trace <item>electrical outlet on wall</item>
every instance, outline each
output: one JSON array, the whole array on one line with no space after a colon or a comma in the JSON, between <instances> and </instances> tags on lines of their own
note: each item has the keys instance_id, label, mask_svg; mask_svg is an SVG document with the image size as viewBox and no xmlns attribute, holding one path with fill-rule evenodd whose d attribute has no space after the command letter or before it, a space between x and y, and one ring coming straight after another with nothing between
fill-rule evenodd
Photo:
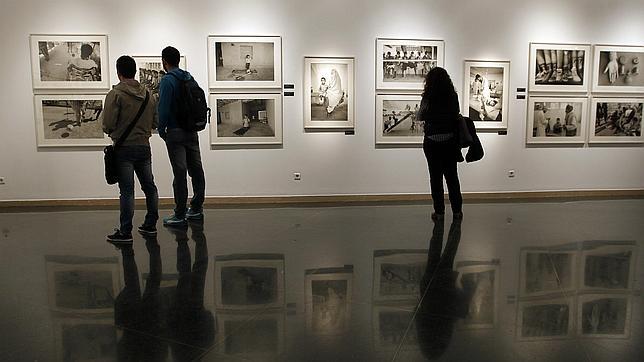
<instances>
[{"instance_id":1,"label":"electrical outlet on wall","mask_svg":"<svg viewBox=\"0 0 644 362\"><path fill-rule=\"evenodd\" d=\"M4 185L5 183L5 177L0 176L0 185Z\"/></svg>"},{"instance_id":2,"label":"electrical outlet on wall","mask_svg":"<svg viewBox=\"0 0 644 362\"><path fill-rule=\"evenodd\" d=\"M516 175L516 171L512 169L513 170L509 170L508 173L508 177L510 178L514 178Z\"/></svg>"},{"instance_id":3,"label":"electrical outlet on wall","mask_svg":"<svg viewBox=\"0 0 644 362\"><path fill-rule=\"evenodd\" d=\"M296 181L300 181L301 179L301 173L299 172L294 172L293 175L293 179Z\"/></svg>"}]
</instances>

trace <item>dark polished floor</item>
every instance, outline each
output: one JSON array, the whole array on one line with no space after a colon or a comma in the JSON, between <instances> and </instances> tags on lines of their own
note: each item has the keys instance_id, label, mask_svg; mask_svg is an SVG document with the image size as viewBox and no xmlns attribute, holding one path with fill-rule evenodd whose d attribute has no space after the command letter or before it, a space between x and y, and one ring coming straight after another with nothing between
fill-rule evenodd
<instances>
[{"instance_id":1,"label":"dark polished floor","mask_svg":"<svg viewBox=\"0 0 644 362\"><path fill-rule=\"evenodd\" d=\"M117 247L104 241L118 219L117 211L83 211L28 213L0 213L0 290L0 361L222 360L237 361L420 361L430 359L454 361L641 361L644 350L641 289L643 284L644 200L556 203L511 203L466 205L463 223L453 223L449 214L444 223L430 221L428 205L208 210L203 224L195 223L186 229L160 229L158 237L145 239L136 234L133 245Z\"/></svg>"}]
</instances>

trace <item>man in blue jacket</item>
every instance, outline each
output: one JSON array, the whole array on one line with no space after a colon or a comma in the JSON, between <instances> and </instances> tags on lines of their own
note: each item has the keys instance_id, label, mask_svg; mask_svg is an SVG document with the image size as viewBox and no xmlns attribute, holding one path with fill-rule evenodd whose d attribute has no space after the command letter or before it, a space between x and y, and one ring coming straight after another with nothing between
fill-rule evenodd
<instances>
[{"instance_id":1,"label":"man in blue jacket","mask_svg":"<svg viewBox=\"0 0 644 362\"><path fill-rule=\"evenodd\" d=\"M162 50L162 63L167 75L162 78L159 87L158 114L159 118L158 133L165 140L174 177L173 186L175 205L174 214L163 219L163 223L167 226L186 224L187 220L203 219L203 204L205 196L205 178L201 158L198 134L181 128L177 119L178 99L181 95L182 83L193 78L189 73L179 68L180 54L176 48L169 46ZM187 174L191 176L194 195L190 203L190 208L187 208L188 191L187 184Z\"/></svg>"}]
</instances>

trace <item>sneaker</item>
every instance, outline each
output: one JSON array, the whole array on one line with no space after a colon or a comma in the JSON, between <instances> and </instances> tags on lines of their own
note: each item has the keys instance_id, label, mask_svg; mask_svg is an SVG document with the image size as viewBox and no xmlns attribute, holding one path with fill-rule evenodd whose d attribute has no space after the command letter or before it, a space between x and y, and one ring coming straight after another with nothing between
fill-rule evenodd
<instances>
[{"instance_id":1,"label":"sneaker","mask_svg":"<svg viewBox=\"0 0 644 362\"><path fill-rule=\"evenodd\" d=\"M107 236L107 241L115 243L122 242L132 242L133 240L131 233L128 234L122 233L119 229L115 229L115 233Z\"/></svg>"},{"instance_id":2,"label":"sneaker","mask_svg":"<svg viewBox=\"0 0 644 362\"><path fill-rule=\"evenodd\" d=\"M138 227L138 232L143 235L157 235L157 231L156 226L152 225L142 225Z\"/></svg>"},{"instance_id":3,"label":"sneaker","mask_svg":"<svg viewBox=\"0 0 644 362\"><path fill-rule=\"evenodd\" d=\"M189 220L198 220L203 219L204 216L203 211L198 211L192 208L189 208L186 213L186 219Z\"/></svg>"},{"instance_id":4,"label":"sneaker","mask_svg":"<svg viewBox=\"0 0 644 362\"><path fill-rule=\"evenodd\" d=\"M174 214L170 216L163 219L163 225L166 226L181 225L185 225L188 223L187 222L184 216L184 218L179 218Z\"/></svg>"}]
</instances>

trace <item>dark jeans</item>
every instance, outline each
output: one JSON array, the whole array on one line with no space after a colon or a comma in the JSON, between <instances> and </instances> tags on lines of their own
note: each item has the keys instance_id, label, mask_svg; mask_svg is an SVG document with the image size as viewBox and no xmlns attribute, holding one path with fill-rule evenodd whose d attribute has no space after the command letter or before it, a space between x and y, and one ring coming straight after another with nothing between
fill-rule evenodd
<instances>
[{"instance_id":1,"label":"dark jeans","mask_svg":"<svg viewBox=\"0 0 644 362\"><path fill-rule=\"evenodd\" d=\"M134 173L136 173L146 198L147 215L146 213L144 224L151 226L156 225L158 218L158 192L154 182L151 164L151 151L149 146L122 146L116 151L119 168L120 210L120 230L124 233L131 233L132 229L132 221L134 213L135 202L134 195Z\"/></svg>"},{"instance_id":2,"label":"dark jeans","mask_svg":"<svg viewBox=\"0 0 644 362\"><path fill-rule=\"evenodd\" d=\"M189 206L194 210L201 212L205 196L205 178L201 159L198 134L195 132L189 132L179 128L169 129L165 140L174 177L173 184L175 206L174 213L179 218L184 218L187 210L188 189L187 184L187 174L191 177L194 195Z\"/></svg>"},{"instance_id":3,"label":"dark jeans","mask_svg":"<svg viewBox=\"0 0 644 362\"><path fill-rule=\"evenodd\" d=\"M443 178L444 176L447 185L452 211L455 213L462 212L462 198L458 176L457 167L457 156L458 148L454 139L444 142L436 142L425 139L423 145L423 149L427 160L430 178L430 185L434 208L434 211L441 214L445 212Z\"/></svg>"}]
</instances>

